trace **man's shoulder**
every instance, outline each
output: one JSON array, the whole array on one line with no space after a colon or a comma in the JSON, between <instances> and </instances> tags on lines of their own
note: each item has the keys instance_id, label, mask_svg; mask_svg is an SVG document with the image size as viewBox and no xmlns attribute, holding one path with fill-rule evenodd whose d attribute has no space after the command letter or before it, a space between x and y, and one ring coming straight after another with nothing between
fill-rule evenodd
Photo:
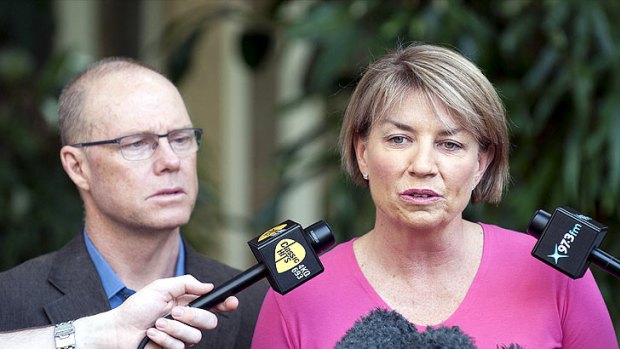
<instances>
[{"instance_id":1,"label":"man's shoulder","mask_svg":"<svg viewBox=\"0 0 620 349\"><path fill-rule=\"evenodd\" d=\"M4 284L4 282L11 281L12 283L17 282L28 282L29 284L36 283L36 281L41 279L45 280L51 268L58 251L54 251L49 253L30 259L10 269L0 272L0 284Z\"/></svg>"},{"instance_id":2,"label":"man's shoulder","mask_svg":"<svg viewBox=\"0 0 620 349\"><path fill-rule=\"evenodd\" d=\"M0 273L0 318L0 331L7 331L25 327L41 326L50 323L42 307L57 293L49 282L49 277L57 251L55 251L26 261L21 264Z\"/></svg>"},{"instance_id":3,"label":"man's shoulder","mask_svg":"<svg viewBox=\"0 0 620 349\"><path fill-rule=\"evenodd\" d=\"M191 249L187 251L186 270L189 274L193 274L196 278L201 279L201 277L214 278L218 280L226 280L241 272L237 269L218 261L201 254ZM207 281L209 282L216 282L215 281ZM200 280L206 282L206 280Z\"/></svg>"},{"instance_id":4,"label":"man's shoulder","mask_svg":"<svg viewBox=\"0 0 620 349\"><path fill-rule=\"evenodd\" d=\"M56 263L61 263L63 266L68 263L82 266L84 256L87 256L81 235L79 234L70 240L61 248L36 257L28 260L12 268L0 273L0 280L10 279L23 280L36 280L43 277L45 280Z\"/></svg>"},{"instance_id":5,"label":"man's shoulder","mask_svg":"<svg viewBox=\"0 0 620 349\"><path fill-rule=\"evenodd\" d=\"M264 280L260 280L254 284L236 295L239 300L239 307L237 311L218 317L218 330L203 332L203 341L197 346L202 347L209 343L209 347L234 348L249 348L253 334L254 328L263 299L269 284ZM186 258L186 272L192 275L201 281L213 283L216 288L238 275L242 271L202 255L189 248Z\"/></svg>"}]
</instances>

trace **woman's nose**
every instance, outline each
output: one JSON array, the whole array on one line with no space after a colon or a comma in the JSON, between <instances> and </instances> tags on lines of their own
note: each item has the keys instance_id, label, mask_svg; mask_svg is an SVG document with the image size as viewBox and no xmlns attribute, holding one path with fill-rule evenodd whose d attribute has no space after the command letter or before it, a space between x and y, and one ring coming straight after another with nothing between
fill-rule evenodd
<instances>
[{"instance_id":1,"label":"woman's nose","mask_svg":"<svg viewBox=\"0 0 620 349\"><path fill-rule=\"evenodd\" d=\"M436 156L435 152L434 145L428 144L418 144L417 146L413 147L408 170L412 175L424 177L425 176L434 175L437 171L436 160Z\"/></svg>"}]
</instances>

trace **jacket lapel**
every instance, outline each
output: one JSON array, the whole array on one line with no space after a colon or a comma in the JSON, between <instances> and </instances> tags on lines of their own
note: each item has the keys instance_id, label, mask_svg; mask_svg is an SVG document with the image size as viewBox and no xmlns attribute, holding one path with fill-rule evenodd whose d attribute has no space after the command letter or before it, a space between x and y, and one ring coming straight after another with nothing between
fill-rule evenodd
<instances>
[{"instance_id":1,"label":"jacket lapel","mask_svg":"<svg viewBox=\"0 0 620 349\"><path fill-rule=\"evenodd\" d=\"M240 315L238 311L230 313L217 313L218 320L218 324L216 329L212 331L202 331L203 337L200 343L196 345L195 349L210 348L231 348L235 346L235 339L240 329ZM220 266L213 261L202 256L185 243L186 253L186 273L190 274L200 281L212 283L217 287L225 282L231 277L228 273L223 271Z\"/></svg>"},{"instance_id":2,"label":"jacket lapel","mask_svg":"<svg viewBox=\"0 0 620 349\"><path fill-rule=\"evenodd\" d=\"M95 314L100 312L107 311L110 307L97 272L87 252L82 233L80 233L60 251L54 261L48 278L49 282L61 292L62 296L44 306L45 311L51 323L57 323Z\"/></svg>"},{"instance_id":3,"label":"jacket lapel","mask_svg":"<svg viewBox=\"0 0 620 349\"><path fill-rule=\"evenodd\" d=\"M92 315L109 310L110 306L97 272L86 250L82 234L79 235L60 250L52 265L48 280L62 295L44 306L45 312L52 324L58 323ZM229 348L234 347L235 339L240 329L240 317L238 312L218 314L218 328L213 331L203 331L203 340L194 348ZM231 276L229 270L224 270L222 266L200 255L186 243L186 272L201 281L213 283L216 287L228 280Z\"/></svg>"}]
</instances>

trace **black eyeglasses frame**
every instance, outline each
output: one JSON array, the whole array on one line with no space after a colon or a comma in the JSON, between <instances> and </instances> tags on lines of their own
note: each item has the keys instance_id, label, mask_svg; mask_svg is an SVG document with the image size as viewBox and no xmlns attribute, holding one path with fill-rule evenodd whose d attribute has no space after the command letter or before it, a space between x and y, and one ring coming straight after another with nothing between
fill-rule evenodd
<instances>
[{"instance_id":1,"label":"black eyeglasses frame","mask_svg":"<svg viewBox=\"0 0 620 349\"><path fill-rule=\"evenodd\" d=\"M71 147L84 148L94 146L110 144L116 144L120 145L122 140L132 137L141 136L141 135L148 136L157 136L158 138L167 137L171 134L178 132L191 130L194 131L195 136L198 147L203 133L203 128L182 128L170 131L165 134L141 133L124 136L113 139L107 140L96 141L75 143L76 144L70 144Z\"/></svg>"}]
</instances>

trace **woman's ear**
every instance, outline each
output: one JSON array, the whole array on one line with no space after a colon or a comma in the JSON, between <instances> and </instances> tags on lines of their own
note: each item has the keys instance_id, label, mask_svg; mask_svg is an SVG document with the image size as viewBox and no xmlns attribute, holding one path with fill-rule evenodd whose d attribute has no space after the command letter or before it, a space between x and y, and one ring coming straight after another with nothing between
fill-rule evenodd
<instances>
[{"instance_id":1,"label":"woman's ear","mask_svg":"<svg viewBox=\"0 0 620 349\"><path fill-rule=\"evenodd\" d=\"M364 179L368 179L368 168L366 159L367 151L367 140L357 136L354 141L355 147L355 153L359 169Z\"/></svg>"},{"instance_id":2,"label":"woman's ear","mask_svg":"<svg viewBox=\"0 0 620 349\"><path fill-rule=\"evenodd\" d=\"M490 147L485 151L479 151L478 156L478 167L475 174L474 179L474 183L473 187L475 188L477 186L484 175L488 167L494 158L494 147Z\"/></svg>"},{"instance_id":3,"label":"woman's ear","mask_svg":"<svg viewBox=\"0 0 620 349\"><path fill-rule=\"evenodd\" d=\"M88 164L83 150L72 146L63 146L60 151L60 156L62 165L65 171L80 191L81 190L89 190L89 177Z\"/></svg>"}]
</instances>

